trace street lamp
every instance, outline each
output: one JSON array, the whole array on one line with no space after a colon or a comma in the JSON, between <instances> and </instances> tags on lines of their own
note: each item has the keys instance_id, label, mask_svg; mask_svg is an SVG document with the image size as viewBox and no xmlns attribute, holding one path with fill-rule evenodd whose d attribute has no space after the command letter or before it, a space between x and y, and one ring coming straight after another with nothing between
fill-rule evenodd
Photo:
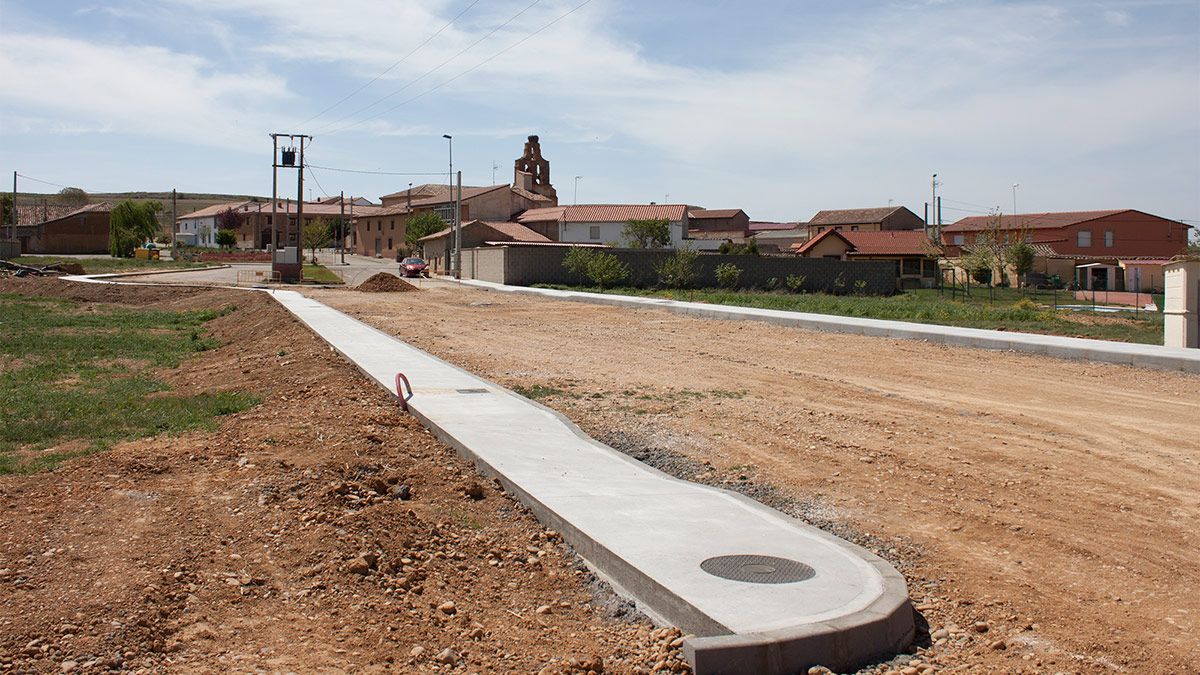
<instances>
[{"instance_id":1,"label":"street lamp","mask_svg":"<svg viewBox=\"0 0 1200 675\"><path fill-rule=\"evenodd\" d=\"M574 178L574 196L573 203L577 204L578 191L578 187L579 181L583 176L576 175Z\"/></svg>"},{"instance_id":2,"label":"street lamp","mask_svg":"<svg viewBox=\"0 0 1200 675\"><path fill-rule=\"evenodd\" d=\"M452 135L448 134L443 134L443 138L448 141L449 161L449 169L448 180L449 190L448 194L451 206L451 226L456 236L453 238L454 252L454 260L453 264L455 268L453 271L457 273L458 246L456 226L453 207L454 202L453 183L453 164ZM410 189L410 200L411 198L411 187Z\"/></svg>"},{"instance_id":3,"label":"street lamp","mask_svg":"<svg viewBox=\"0 0 1200 675\"><path fill-rule=\"evenodd\" d=\"M1017 183L1012 185L1013 211L1014 223L1019 227L1019 219L1017 215L1017 188L1019 187L1019 183Z\"/></svg>"},{"instance_id":4,"label":"street lamp","mask_svg":"<svg viewBox=\"0 0 1200 675\"><path fill-rule=\"evenodd\" d=\"M449 157L449 163L448 184L453 188L453 163L452 140L452 136L444 133L442 137L448 141Z\"/></svg>"}]
</instances>

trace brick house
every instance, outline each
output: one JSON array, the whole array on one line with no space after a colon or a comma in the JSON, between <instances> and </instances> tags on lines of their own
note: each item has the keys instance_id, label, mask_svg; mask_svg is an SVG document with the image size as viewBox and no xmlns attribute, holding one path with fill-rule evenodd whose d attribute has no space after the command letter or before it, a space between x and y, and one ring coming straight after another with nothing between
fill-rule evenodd
<instances>
[{"instance_id":1,"label":"brick house","mask_svg":"<svg viewBox=\"0 0 1200 675\"><path fill-rule=\"evenodd\" d=\"M21 252L29 254L102 254L108 252L112 205L106 202L88 205L59 215L53 215L43 222L17 225L15 238L21 243ZM18 208L18 218L35 216L44 209L38 206L27 215Z\"/></svg>"},{"instance_id":2,"label":"brick house","mask_svg":"<svg viewBox=\"0 0 1200 675\"><path fill-rule=\"evenodd\" d=\"M514 243L551 243L548 238L518 223L493 221L473 220L463 223L461 230L461 244L464 249ZM453 250L453 228L447 228L439 232L420 238L419 243L432 271L436 273L447 273L451 268L451 257Z\"/></svg>"},{"instance_id":3,"label":"brick house","mask_svg":"<svg viewBox=\"0 0 1200 675\"><path fill-rule=\"evenodd\" d=\"M899 288L936 287L939 276L940 247L931 242L923 230L875 231L847 231L828 229L805 242L793 244L793 251L801 257L828 258L843 260L860 260L887 261L895 263Z\"/></svg>"},{"instance_id":4,"label":"brick house","mask_svg":"<svg viewBox=\"0 0 1200 675\"><path fill-rule=\"evenodd\" d=\"M178 217L176 221L177 240L192 245L215 247L219 214L227 210L232 210L240 216L242 221L238 229L236 247L242 249L266 249L271 243L272 207L269 199L216 204ZM304 202L301 217L297 203L291 200L280 200L276 206L278 221L275 227L276 242L278 246L299 246L304 225L323 219L334 221L342 216L343 208L337 197L319 202ZM356 205L356 198L347 197L344 212L347 222L363 213L372 213L380 207Z\"/></svg>"},{"instance_id":5,"label":"brick house","mask_svg":"<svg viewBox=\"0 0 1200 675\"><path fill-rule=\"evenodd\" d=\"M923 230L925 226L924 219L902 206L831 210L821 210L808 221L809 239L827 230L855 231L916 230Z\"/></svg>"},{"instance_id":6,"label":"brick house","mask_svg":"<svg viewBox=\"0 0 1200 675\"><path fill-rule=\"evenodd\" d=\"M1161 282L1161 262L1181 253L1186 247L1190 226L1180 222L1130 209L1117 210L1043 213L967 217L942 228L942 242L948 258L958 258L965 249L984 241L1002 245L1023 240L1033 245L1036 253L1033 272L1047 276L1056 275L1065 281L1074 281L1079 288L1102 290L1124 290L1128 288L1156 289Z\"/></svg>"}]
</instances>

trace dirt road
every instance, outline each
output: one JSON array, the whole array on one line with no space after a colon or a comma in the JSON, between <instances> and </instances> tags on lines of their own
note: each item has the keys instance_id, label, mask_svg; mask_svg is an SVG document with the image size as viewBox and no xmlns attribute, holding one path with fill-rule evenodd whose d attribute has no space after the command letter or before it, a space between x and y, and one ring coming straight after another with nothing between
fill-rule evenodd
<instances>
[{"instance_id":1,"label":"dirt road","mask_svg":"<svg viewBox=\"0 0 1200 675\"><path fill-rule=\"evenodd\" d=\"M72 460L49 473L0 477L0 672L443 672L648 673L652 668L685 671L673 632L620 618L630 608L596 586L556 536L396 408L394 401L262 294L84 285L48 279L0 280L0 291L74 297L85 313L98 302L181 310L235 306L236 310L205 325L223 345L155 375L181 393L228 390L256 392L263 403L221 420L218 430L120 443L110 451Z\"/></svg>"},{"instance_id":2,"label":"dirt road","mask_svg":"<svg viewBox=\"0 0 1200 675\"><path fill-rule=\"evenodd\" d=\"M915 603L931 626L931 662L977 672L1200 672L1200 525L1200 378L1181 374L884 339L814 333L759 324L691 319L656 310L634 310L506 296L468 289L434 288L417 293L367 294L346 290L311 292L317 298L448 360L520 390L566 413L596 437L678 475L738 489L877 550L905 571Z\"/></svg>"}]
</instances>

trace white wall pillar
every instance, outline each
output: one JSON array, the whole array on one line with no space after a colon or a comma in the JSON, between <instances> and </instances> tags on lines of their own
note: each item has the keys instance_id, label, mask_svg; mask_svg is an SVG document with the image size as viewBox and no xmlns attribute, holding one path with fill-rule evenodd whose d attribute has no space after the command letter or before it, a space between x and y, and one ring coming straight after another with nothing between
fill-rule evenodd
<instances>
[{"instance_id":1,"label":"white wall pillar","mask_svg":"<svg viewBox=\"0 0 1200 675\"><path fill-rule=\"evenodd\" d=\"M1164 345L1170 347L1200 348L1200 268L1200 260L1167 264L1164 268L1165 297L1164 302Z\"/></svg>"}]
</instances>

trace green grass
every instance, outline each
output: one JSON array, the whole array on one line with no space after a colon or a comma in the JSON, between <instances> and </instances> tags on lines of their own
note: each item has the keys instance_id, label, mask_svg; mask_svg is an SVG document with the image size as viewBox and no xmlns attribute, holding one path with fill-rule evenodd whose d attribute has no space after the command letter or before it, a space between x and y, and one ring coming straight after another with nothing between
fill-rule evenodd
<instances>
[{"instance_id":1,"label":"green grass","mask_svg":"<svg viewBox=\"0 0 1200 675\"><path fill-rule=\"evenodd\" d=\"M512 387L512 390L520 395L533 400L537 400L552 397L560 397L564 396L572 398L578 398L578 395L556 387L539 384L535 384L531 386L516 385Z\"/></svg>"},{"instance_id":2,"label":"green grass","mask_svg":"<svg viewBox=\"0 0 1200 675\"><path fill-rule=\"evenodd\" d=\"M160 269L186 269L212 266L210 264L180 261L153 261L119 258L67 258L51 256L21 256L14 259L13 262L34 266L42 266L59 262L80 264L88 274L98 274L132 272Z\"/></svg>"},{"instance_id":3,"label":"green grass","mask_svg":"<svg viewBox=\"0 0 1200 675\"><path fill-rule=\"evenodd\" d=\"M221 311L170 312L112 307L84 308L69 300L0 294L0 442L0 474L32 472L49 469L69 458L103 450L120 441L199 428L215 428L214 417L246 409L258 401L253 395L232 392L183 396L171 394L170 386L154 378L151 369L177 367L183 359L217 346L203 331L203 324L219 315ZM65 444L68 449L45 451Z\"/></svg>"},{"instance_id":4,"label":"green grass","mask_svg":"<svg viewBox=\"0 0 1200 675\"><path fill-rule=\"evenodd\" d=\"M343 284L344 282L342 278L322 265L304 264L302 274L305 281L311 281L323 284Z\"/></svg>"},{"instance_id":5,"label":"green grass","mask_svg":"<svg viewBox=\"0 0 1200 675\"><path fill-rule=\"evenodd\" d=\"M1038 307L1023 307L1015 305L1024 295L1016 289L995 289L994 300L986 288L972 288L972 297L952 299L948 290L943 297L935 290L921 289L887 297L748 291L731 291L712 289L690 290L617 288L605 289L605 293L638 296L661 297L675 300L845 316L1081 337L1151 344L1163 344L1163 322L1161 313L1104 314L1090 324L1091 316L1053 309L1053 296L1045 291L1031 297ZM1059 304L1079 304L1068 291L1059 291ZM538 287L591 291L597 289L539 284Z\"/></svg>"}]
</instances>

